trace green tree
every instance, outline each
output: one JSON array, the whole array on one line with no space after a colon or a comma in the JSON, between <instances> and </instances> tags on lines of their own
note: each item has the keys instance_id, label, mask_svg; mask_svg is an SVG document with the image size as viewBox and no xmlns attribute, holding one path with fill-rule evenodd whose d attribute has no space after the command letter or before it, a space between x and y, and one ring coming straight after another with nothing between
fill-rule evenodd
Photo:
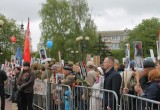
<instances>
[{"instance_id":1,"label":"green tree","mask_svg":"<svg viewBox=\"0 0 160 110\"><path fill-rule=\"evenodd\" d=\"M87 50L89 50L95 42L96 38L96 27L93 21L89 12L88 6L85 0L47 0L47 2L43 4L42 3L42 8L40 11L40 15L42 19L41 27L42 31L42 36L44 39L43 43L46 48L46 44L47 40L51 39L54 43L53 47L52 47L50 52L51 57L58 59L58 51L60 50L62 54L62 58L66 60L70 59L71 58L71 54L70 51L73 50L78 50L80 54L80 50L79 45L76 41L76 37L81 36L87 37L86 36L90 37L90 41L91 40L87 46ZM81 55L77 55L78 58ZM49 52L48 49L47 52Z\"/></svg>"},{"instance_id":2,"label":"green tree","mask_svg":"<svg viewBox=\"0 0 160 110\"><path fill-rule=\"evenodd\" d=\"M98 38L100 38L98 40L92 48L93 54L94 55L100 55L100 61L103 61L106 56L112 56L112 54L105 41L104 43L102 40L102 38L100 34Z\"/></svg>"},{"instance_id":3,"label":"green tree","mask_svg":"<svg viewBox=\"0 0 160 110\"><path fill-rule=\"evenodd\" d=\"M131 53L133 53L133 42L136 41L142 41L143 55L145 57L151 56L150 55L149 49L153 49L153 50L156 56L157 53L155 52L157 51L156 48L156 42L158 39L158 32L160 28L160 23L159 18L154 18L154 17L150 19L146 19L141 22L143 23L141 23L132 30L129 34L129 38L125 41L121 43L121 47L123 50L123 48L126 43L130 43L131 47ZM133 54L131 54L131 58L133 58Z\"/></svg>"},{"instance_id":4,"label":"green tree","mask_svg":"<svg viewBox=\"0 0 160 110\"><path fill-rule=\"evenodd\" d=\"M9 62L11 58L11 55L15 55L16 50L18 46L18 45L22 47L23 43L23 39L24 39L21 33L20 26L16 25L16 21L12 19L7 19L4 15L0 14L0 20L3 20L4 24L3 27L0 28L0 49L1 49L3 54L1 56L0 55L1 59L0 61L4 63L4 61L6 58ZM13 45L11 42L10 37L14 35L16 37L16 41Z\"/></svg>"}]
</instances>

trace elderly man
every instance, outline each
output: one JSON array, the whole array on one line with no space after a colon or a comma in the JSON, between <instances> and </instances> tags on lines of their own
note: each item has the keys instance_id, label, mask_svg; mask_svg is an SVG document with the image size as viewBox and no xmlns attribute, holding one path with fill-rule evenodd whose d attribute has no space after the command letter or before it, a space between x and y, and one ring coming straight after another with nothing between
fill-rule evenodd
<instances>
[{"instance_id":1,"label":"elderly man","mask_svg":"<svg viewBox=\"0 0 160 110\"><path fill-rule=\"evenodd\" d=\"M153 89L151 85L150 87L151 83L152 85L151 81L147 80L150 78L148 78L148 74L153 70L155 69L155 64L152 59L148 58L145 58L143 62L143 65L144 69L142 74L142 78L141 76L139 83L141 84L137 84L134 88L138 95L142 97L145 97L150 99L154 99L155 95L151 95L154 94L156 90L157 89ZM146 107L146 103L144 102L139 101L137 102L138 104L138 109L140 109L144 110ZM156 70L154 74L157 74ZM149 92L152 93L152 94L149 94Z\"/></svg>"},{"instance_id":2,"label":"elderly man","mask_svg":"<svg viewBox=\"0 0 160 110\"><path fill-rule=\"evenodd\" d=\"M75 76L70 72L72 72L72 68L68 66L64 66L63 69L64 79L60 80L59 83L67 85L71 85L70 86L74 83L75 79Z\"/></svg>"},{"instance_id":3,"label":"elderly man","mask_svg":"<svg viewBox=\"0 0 160 110\"><path fill-rule=\"evenodd\" d=\"M140 85L136 85L135 87L135 91L140 95L142 94L143 96L143 93L139 92L143 90L144 91L148 88L149 84L148 83L148 75L151 70L155 69L155 64L152 59L146 58L145 58L143 62L143 65L144 69L142 75L143 75L140 79Z\"/></svg>"},{"instance_id":4,"label":"elderly man","mask_svg":"<svg viewBox=\"0 0 160 110\"><path fill-rule=\"evenodd\" d=\"M54 65L52 65L51 69L51 73L52 73L49 81L53 83L56 83L56 78L57 66L55 63Z\"/></svg>"},{"instance_id":5,"label":"elderly man","mask_svg":"<svg viewBox=\"0 0 160 110\"><path fill-rule=\"evenodd\" d=\"M104 89L111 90L115 92L116 92L116 93L118 96L119 98L120 94L121 78L120 74L114 69L114 59L111 57L106 57L104 60L104 61L103 65L105 70L104 75ZM103 102L105 110L107 109L108 110L116 110L116 104L114 104L115 100L114 102L113 95L111 94L109 94L105 92L103 96L103 101L105 102Z\"/></svg>"}]
</instances>

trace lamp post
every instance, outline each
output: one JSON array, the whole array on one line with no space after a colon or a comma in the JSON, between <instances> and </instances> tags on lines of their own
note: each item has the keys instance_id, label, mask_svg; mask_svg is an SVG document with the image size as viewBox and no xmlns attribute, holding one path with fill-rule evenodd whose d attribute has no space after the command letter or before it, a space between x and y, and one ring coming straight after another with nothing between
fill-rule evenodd
<instances>
[{"instance_id":1,"label":"lamp post","mask_svg":"<svg viewBox=\"0 0 160 110\"><path fill-rule=\"evenodd\" d=\"M0 40L0 51L1 63L2 63L3 58L2 57L3 53L2 48L2 42ZM0 29L1 29L4 23L3 20L0 20ZM0 33L1 35L1 31Z\"/></svg>"},{"instance_id":2,"label":"lamp post","mask_svg":"<svg viewBox=\"0 0 160 110\"><path fill-rule=\"evenodd\" d=\"M74 54L72 55L73 59L74 64L76 62L75 59L76 57L74 56L80 52L76 51L73 51L72 49L71 54Z\"/></svg>"},{"instance_id":3,"label":"lamp post","mask_svg":"<svg viewBox=\"0 0 160 110\"><path fill-rule=\"evenodd\" d=\"M3 20L0 20L0 29L2 27L4 23Z\"/></svg>"},{"instance_id":4,"label":"lamp post","mask_svg":"<svg viewBox=\"0 0 160 110\"><path fill-rule=\"evenodd\" d=\"M84 37L80 36L76 38L76 41L80 42L81 52L81 60L83 61L84 50L85 50L87 46L86 45L88 40L89 42L90 38L88 37Z\"/></svg>"},{"instance_id":5,"label":"lamp post","mask_svg":"<svg viewBox=\"0 0 160 110\"><path fill-rule=\"evenodd\" d=\"M2 64L2 58L3 52L0 47L0 52L1 62Z\"/></svg>"}]
</instances>

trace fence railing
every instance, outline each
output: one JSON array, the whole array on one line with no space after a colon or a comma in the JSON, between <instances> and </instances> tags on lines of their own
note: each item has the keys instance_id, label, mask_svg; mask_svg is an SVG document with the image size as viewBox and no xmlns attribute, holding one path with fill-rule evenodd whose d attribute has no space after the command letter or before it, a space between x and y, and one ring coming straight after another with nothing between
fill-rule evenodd
<instances>
[{"instance_id":1,"label":"fence railing","mask_svg":"<svg viewBox=\"0 0 160 110\"><path fill-rule=\"evenodd\" d=\"M39 80L35 80L34 87L34 95L33 102L34 110L47 110L47 105L48 107L47 102L48 98L47 97L47 83L45 81Z\"/></svg>"},{"instance_id":2,"label":"fence railing","mask_svg":"<svg viewBox=\"0 0 160 110\"><path fill-rule=\"evenodd\" d=\"M35 110L73 110L72 105L72 92L70 86L60 84L60 85L53 83L48 83L38 80L35 81L34 90L34 98L33 105Z\"/></svg>"},{"instance_id":3,"label":"fence railing","mask_svg":"<svg viewBox=\"0 0 160 110\"><path fill-rule=\"evenodd\" d=\"M118 97L116 93L114 91L101 89L97 89L89 87L79 86L75 86L72 91L73 91L73 106L74 110L106 110L108 105L108 107L109 107L113 110L118 110ZM104 97L108 97L110 98L105 98L104 100Z\"/></svg>"},{"instance_id":4,"label":"fence railing","mask_svg":"<svg viewBox=\"0 0 160 110\"><path fill-rule=\"evenodd\" d=\"M66 85L51 83L47 83L47 81L35 80L34 91L34 100L33 102L34 110L106 110L108 106L112 110L160 110L160 102L148 99L133 95L127 94L122 94L120 100L120 106L118 102L118 97L116 93L114 91L101 89L97 89L90 87L80 86L76 85L75 87L71 88L70 86ZM14 79L8 79L5 84L5 93L11 96L12 96L13 86L12 88L13 80Z\"/></svg>"},{"instance_id":5,"label":"fence railing","mask_svg":"<svg viewBox=\"0 0 160 110\"><path fill-rule=\"evenodd\" d=\"M120 105L120 110L160 110L160 102L156 101L155 101L148 99L133 95L127 94L123 94L122 96L121 94Z\"/></svg>"},{"instance_id":6,"label":"fence railing","mask_svg":"<svg viewBox=\"0 0 160 110\"><path fill-rule=\"evenodd\" d=\"M5 81L5 92L6 94L11 96L12 94L13 87L12 89L12 87L13 79L8 77L8 80Z\"/></svg>"},{"instance_id":7,"label":"fence railing","mask_svg":"<svg viewBox=\"0 0 160 110\"><path fill-rule=\"evenodd\" d=\"M6 94L8 99L6 100L8 101L12 100L13 86L14 81L13 78L9 77L8 76L8 80L5 81L4 90L5 90L5 94Z\"/></svg>"},{"instance_id":8,"label":"fence railing","mask_svg":"<svg viewBox=\"0 0 160 110\"><path fill-rule=\"evenodd\" d=\"M73 107L72 104L73 106L72 102L73 104L72 100L73 102L72 98L73 100L72 95L73 97L72 92L70 86L61 84L57 85L59 84L49 83L48 84L48 95L47 93L48 99L48 106L47 110L73 110ZM49 92L50 91L52 92Z\"/></svg>"}]
</instances>

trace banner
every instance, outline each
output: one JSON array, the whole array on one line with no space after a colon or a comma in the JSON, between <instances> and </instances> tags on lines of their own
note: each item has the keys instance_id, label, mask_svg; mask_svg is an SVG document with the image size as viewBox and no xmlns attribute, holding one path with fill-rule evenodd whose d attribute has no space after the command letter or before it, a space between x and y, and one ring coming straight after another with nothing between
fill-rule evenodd
<instances>
[{"instance_id":1,"label":"banner","mask_svg":"<svg viewBox=\"0 0 160 110\"><path fill-rule=\"evenodd\" d=\"M139 70L143 69L143 61L142 56L143 58L142 46L142 42L140 41L134 41L134 54L135 66L135 70Z\"/></svg>"},{"instance_id":2,"label":"banner","mask_svg":"<svg viewBox=\"0 0 160 110\"><path fill-rule=\"evenodd\" d=\"M87 54L86 58L86 62L91 61L91 54Z\"/></svg>"},{"instance_id":3,"label":"banner","mask_svg":"<svg viewBox=\"0 0 160 110\"><path fill-rule=\"evenodd\" d=\"M160 60L160 48L159 41L156 41L157 49L157 59Z\"/></svg>"},{"instance_id":4,"label":"banner","mask_svg":"<svg viewBox=\"0 0 160 110\"><path fill-rule=\"evenodd\" d=\"M36 58L34 57L32 58L31 59L31 64L35 64L36 62Z\"/></svg>"},{"instance_id":5,"label":"banner","mask_svg":"<svg viewBox=\"0 0 160 110\"><path fill-rule=\"evenodd\" d=\"M47 59L46 50L43 48L39 50L39 52L41 60L43 60Z\"/></svg>"},{"instance_id":6,"label":"banner","mask_svg":"<svg viewBox=\"0 0 160 110\"><path fill-rule=\"evenodd\" d=\"M129 71L130 69L130 44L126 44L125 47L125 62L124 60L125 66L125 70Z\"/></svg>"},{"instance_id":7,"label":"banner","mask_svg":"<svg viewBox=\"0 0 160 110\"><path fill-rule=\"evenodd\" d=\"M62 67L63 67L62 62L61 56L61 52L59 50L58 53L59 62L61 66Z\"/></svg>"},{"instance_id":8,"label":"banner","mask_svg":"<svg viewBox=\"0 0 160 110\"><path fill-rule=\"evenodd\" d=\"M20 66L22 66L22 59L23 59L22 55L22 51L20 46L18 46L16 53L15 57L16 55L17 64Z\"/></svg>"},{"instance_id":9,"label":"banner","mask_svg":"<svg viewBox=\"0 0 160 110\"><path fill-rule=\"evenodd\" d=\"M100 66L100 56L93 56L93 59L94 65L99 66Z\"/></svg>"},{"instance_id":10,"label":"banner","mask_svg":"<svg viewBox=\"0 0 160 110\"><path fill-rule=\"evenodd\" d=\"M34 94L42 95L46 95L47 93L47 85L44 81L36 80L35 79L34 86Z\"/></svg>"},{"instance_id":11,"label":"banner","mask_svg":"<svg viewBox=\"0 0 160 110\"><path fill-rule=\"evenodd\" d=\"M11 55L11 62L16 63L16 56L15 55Z\"/></svg>"},{"instance_id":12,"label":"banner","mask_svg":"<svg viewBox=\"0 0 160 110\"><path fill-rule=\"evenodd\" d=\"M79 63L80 67L80 71L83 77L86 77L87 75L87 73L84 65L83 62L80 61Z\"/></svg>"},{"instance_id":13,"label":"banner","mask_svg":"<svg viewBox=\"0 0 160 110\"><path fill-rule=\"evenodd\" d=\"M24 56L23 54L24 62L28 61L26 62L30 62L31 59L29 58L31 57L30 54L30 35L29 22L29 17L28 19L28 23L25 37L24 48Z\"/></svg>"},{"instance_id":14,"label":"banner","mask_svg":"<svg viewBox=\"0 0 160 110\"><path fill-rule=\"evenodd\" d=\"M150 55L151 57L154 62L155 64L156 62L154 55L153 49L150 49Z\"/></svg>"}]
</instances>

